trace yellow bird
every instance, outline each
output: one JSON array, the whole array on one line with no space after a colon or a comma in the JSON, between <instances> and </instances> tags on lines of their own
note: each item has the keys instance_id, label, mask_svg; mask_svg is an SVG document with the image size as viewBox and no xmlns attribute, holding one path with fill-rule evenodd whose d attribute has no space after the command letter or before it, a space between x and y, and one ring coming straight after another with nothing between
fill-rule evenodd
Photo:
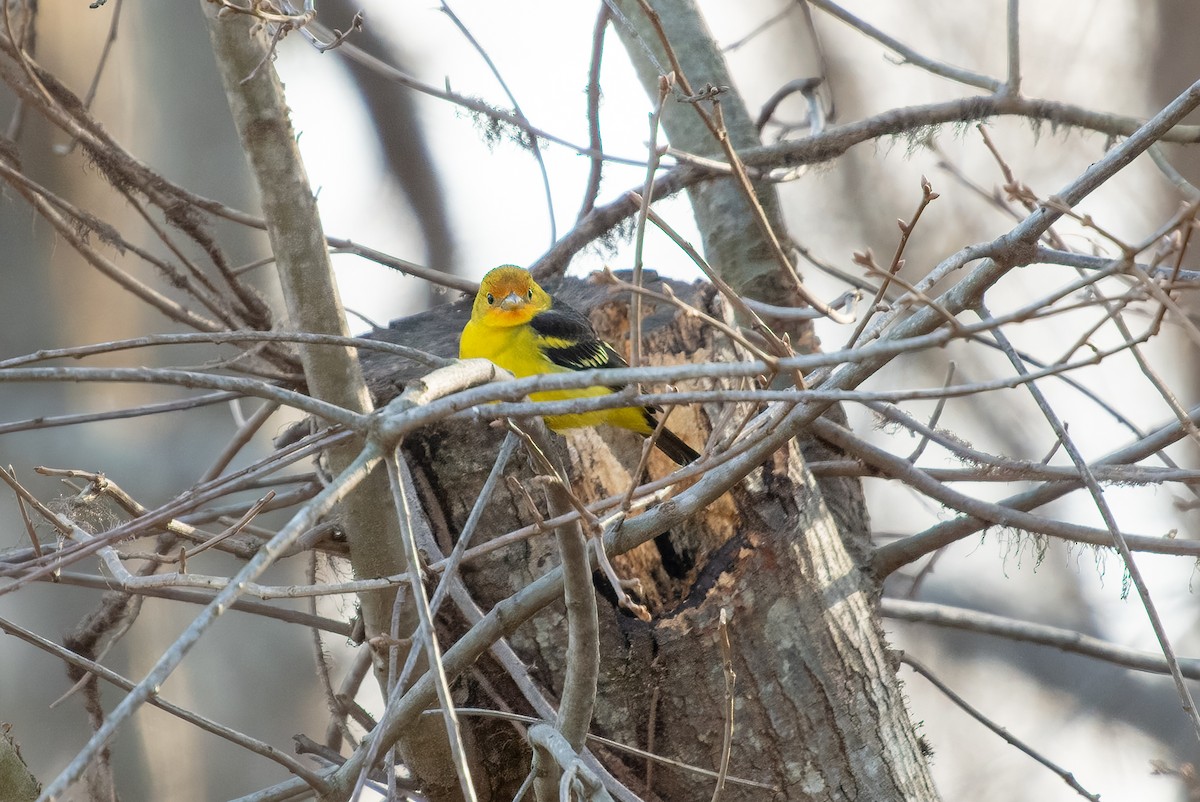
<instances>
[{"instance_id":1,"label":"yellow bird","mask_svg":"<svg viewBox=\"0 0 1200 802\"><path fill-rule=\"evenodd\" d=\"M608 344L600 339L586 317L571 307L553 298L538 285L527 270L505 264L485 274L460 340L460 358L485 358L517 377L594 369L627 367L625 360ZM557 432L571 428L610 424L648 437L657 426L657 407L623 407L580 413L544 416L546 426ZM656 441L658 448L678 465L686 465L698 459L700 455L672 432L664 428ZM531 401L547 401L601 396L622 390L621 386L594 386L585 388L530 393Z\"/></svg>"}]
</instances>

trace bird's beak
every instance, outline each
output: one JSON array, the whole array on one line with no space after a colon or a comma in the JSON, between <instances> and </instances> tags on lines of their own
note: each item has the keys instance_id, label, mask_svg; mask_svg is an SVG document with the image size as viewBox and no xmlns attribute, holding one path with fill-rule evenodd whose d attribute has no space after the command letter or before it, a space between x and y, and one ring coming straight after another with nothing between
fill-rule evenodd
<instances>
[{"instance_id":1,"label":"bird's beak","mask_svg":"<svg viewBox=\"0 0 1200 802\"><path fill-rule=\"evenodd\" d=\"M506 311L518 309L524 305L528 301L525 297L512 291L500 301L499 308Z\"/></svg>"}]
</instances>

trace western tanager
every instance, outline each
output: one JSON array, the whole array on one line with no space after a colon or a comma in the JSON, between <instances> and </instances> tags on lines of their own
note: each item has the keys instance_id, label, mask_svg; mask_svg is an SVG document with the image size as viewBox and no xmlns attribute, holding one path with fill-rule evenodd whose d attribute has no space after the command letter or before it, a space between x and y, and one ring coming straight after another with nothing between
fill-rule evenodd
<instances>
[{"instance_id":1,"label":"western tanager","mask_svg":"<svg viewBox=\"0 0 1200 802\"><path fill-rule=\"evenodd\" d=\"M460 358L485 358L517 377L601 368L627 367L625 360L608 344L600 339L586 317L571 307L553 298L538 285L527 270L505 264L485 274L460 341ZM611 424L649 437L657 425L657 409L652 407L624 407L581 413L545 416L546 426L557 432L570 428ZM656 441L658 448L678 465L686 465L699 458L699 454L672 432L664 428ZM623 387L594 386L585 388L530 393L530 400L545 401L601 396L618 391Z\"/></svg>"}]
</instances>

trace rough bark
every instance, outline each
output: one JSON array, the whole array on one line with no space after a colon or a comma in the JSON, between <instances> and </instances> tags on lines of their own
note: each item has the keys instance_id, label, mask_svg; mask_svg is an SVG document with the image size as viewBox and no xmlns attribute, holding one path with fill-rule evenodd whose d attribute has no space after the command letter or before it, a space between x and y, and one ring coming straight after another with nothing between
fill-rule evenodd
<instances>
[{"instance_id":1,"label":"rough bark","mask_svg":"<svg viewBox=\"0 0 1200 802\"><path fill-rule=\"evenodd\" d=\"M783 451L695 519L613 561L623 577L640 579L653 619L647 624L616 608L604 579L599 578L602 672L594 732L644 748L652 744L655 752L716 770L722 743L724 681L717 639L717 618L722 607L733 615L730 630L738 679L731 774L780 787L778 797L760 788L727 785L722 799L924 800L937 798L910 723L874 609L875 590L859 567L867 521L855 502L835 516L795 446ZM499 435L483 426L445 424L407 446L425 510L448 544L464 522L489 466ZM578 471L572 486L587 501L624 490L637 459L638 439L623 432L572 432L564 442ZM465 571L465 579L485 609L542 573L557 560L552 540L546 535L497 552ZM741 356L696 322L654 308L643 327L649 360L735 359ZM565 620L561 605L553 605L511 639L535 677L556 696L560 688ZM510 798L529 764L525 745L488 724L477 732L480 776L486 777L493 799ZM651 790L646 790L644 761L602 752L609 769L647 799L678 800L708 798L714 780L663 767L654 769ZM571 279L551 290L585 310L610 341L623 342L627 299L606 296L608 289ZM466 308L462 305L399 322L384 336L451 353ZM494 499L477 542L531 522L523 502L503 488ZM700 446L719 409L679 409L671 418L672 427ZM386 396L404 376L385 360L369 358L367 379ZM723 314L709 287L675 284L676 292ZM529 711L501 674L481 667L508 705ZM494 705L476 686L464 689L464 696ZM650 472L657 476L672 467L656 457Z\"/></svg>"}]
</instances>

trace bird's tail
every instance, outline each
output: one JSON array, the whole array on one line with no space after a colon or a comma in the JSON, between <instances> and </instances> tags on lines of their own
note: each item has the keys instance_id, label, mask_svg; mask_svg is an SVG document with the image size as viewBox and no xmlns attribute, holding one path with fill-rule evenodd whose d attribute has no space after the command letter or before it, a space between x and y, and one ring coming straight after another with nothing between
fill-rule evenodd
<instances>
[{"instance_id":1,"label":"bird's tail","mask_svg":"<svg viewBox=\"0 0 1200 802\"><path fill-rule=\"evenodd\" d=\"M693 449L670 430L663 427L654 445L679 466L686 466L699 459L701 455Z\"/></svg>"}]
</instances>

